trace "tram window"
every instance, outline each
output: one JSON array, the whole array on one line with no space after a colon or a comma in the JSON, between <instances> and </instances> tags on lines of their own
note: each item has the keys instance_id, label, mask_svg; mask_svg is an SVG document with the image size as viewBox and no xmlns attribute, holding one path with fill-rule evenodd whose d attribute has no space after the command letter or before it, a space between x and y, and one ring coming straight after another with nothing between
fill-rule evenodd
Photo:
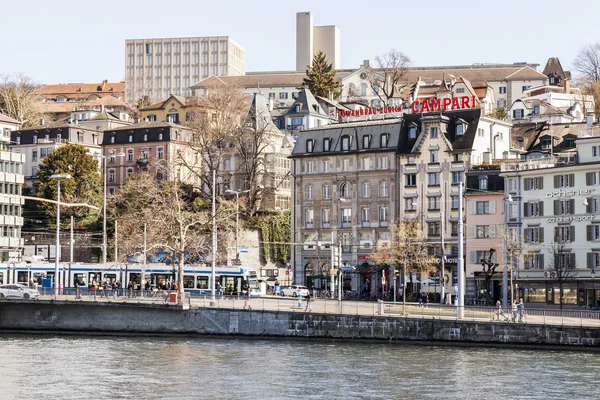
<instances>
[{"instance_id":1,"label":"tram window","mask_svg":"<svg viewBox=\"0 0 600 400\"><path fill-rule=\"evenodd\" d=\"M198 277L197 286L198 289L207 289L208 287L208 277Z\"/></svg>"},{"instance_id":2,"label":"tram window","mask_svg":"<svg viewBox=\"0 0 600 400\"><path fill-rule=\"evenodd\" d=\"M130 273L130 281L134 283L140 284L141 274L139 273Z\"/></svg>"},{"instance_id":3,"label":"tram window","mask_svg":"<svg viewBox=\"0 0 600 400\"><path fill-rule=\"evenodd\" d=\"M183 280L183 284L184 288L194 288L194 276L184 275Z\"/></svg>"},{"instance_id":4,"label":"tram window","mask_svg":"<svg viewBox=\"0 0 600 400\"><path fill-rule=\"evenodd\" d=\"M91 282L95 281L98 285L101 282L101 278L100 273L98 273L90 272L88 281Z\"/></svg>"},{"instance_id":5,"label":"tram window","mask_svg":"<svg viewBox=\"0 0 600 400\"><path fill-rule=\"evenodd\" d=\"M44 276L43 274L38 272L34 272L33 274L33 278L34 284L42 285L42 280Z\"/></svg>"},{"instance_id":6,"label":"tram window","mask_svg":"<svg viewBox=\"0 0 600 400\"><path fill-rule=\"evenodd\" d=\"M3 285L4 281L4 273L2 272L0 272L0 283L2 283Z\"/></svg>"},{"instance_id":7,"label":"tram window","mask_svg":"<svg viewBox=\"0 0 600 400\"><path fill-rule=\"evenodd\" d=\"M105 281L110 284L111 284L117 280L116 274L109 274L105 273L103 279L103 281Z\"/></svg>"},{"instance_id":8,"label":"tram window","mask_svg":"<svg viewBox=\"0 0 600 400\"><path fill-rule=\"evenodd\" d=\"M29 283L28 275L28 271L18 271L17 274L17 282L19 283L23 283L28 285Z\"/></svg>"},{"instance_id":9,"label":"tram window","mask_svg":"<svg viewBox=\"0 0 600 400\"><path fill-rule=\"evenodd\" d=\"M86 278L84 273L75 273L73 274L74 284L76 284L79 286L87 286Z\"/></svg>"}]
</instances>

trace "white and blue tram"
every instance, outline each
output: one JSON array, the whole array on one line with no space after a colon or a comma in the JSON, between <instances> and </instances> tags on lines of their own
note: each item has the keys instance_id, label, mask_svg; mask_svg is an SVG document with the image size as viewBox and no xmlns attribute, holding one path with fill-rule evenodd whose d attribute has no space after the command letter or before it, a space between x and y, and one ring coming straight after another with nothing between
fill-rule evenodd
<instances>
[{"instance_id":1,"label":"white and blue tram","mask_svg":"<svg viewBox=\"0 0 600 400\"><path fill-rule=\"evenodd\" d=\"M142 280L153 288L162 289L170 288L174 282L178 281L178 275L177 266L158 263L153 263L145 265L137 264L108 264L104 266L100 264L70 263L59 263L58 285L63 287L67 291L73 291L76 285L84 291L91 286L92 282L112 284L118 281L120 289L127 289L129 281L139 287ZM6 263L0 265L0 284L20 283L26 285L34 284L38 287L54 287L55 263ZM227 267L215 267L216 288L225 294L237 294L241 293L244 283L248 283L250 288L258 288L258 282L256 270L252 267L244 266L231 266ZM183 275L183 282L184 290L193 294L204 294L209 293L212 286L212 271L210 266L185 265Z\"/></svg>"}]
</instances>

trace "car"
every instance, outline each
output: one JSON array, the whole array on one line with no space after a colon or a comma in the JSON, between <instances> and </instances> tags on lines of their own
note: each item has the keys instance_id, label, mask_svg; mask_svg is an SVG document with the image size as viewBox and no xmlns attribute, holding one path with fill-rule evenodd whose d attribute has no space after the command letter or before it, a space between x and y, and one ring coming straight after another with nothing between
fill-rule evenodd
<instances>
[{"instance_id":1,"label":"car","mask_svg":"<svg viewBox=\"0 0 600 400\"><path fill-rule=\"evenodd\" d=\"M302 285L292 285L292 286L281 288L280 292L281 296L285 297L286 296L298 297L299 294L304 297L308 295L309 291L307 287Z\"/></svg>"},{"instance_id":2,"label":"car","mask_svg":"<svg viewBox=\"0 0 600 400\"><path fill-rule=\"evenodd\" d=\"M28 286L19 284L7 284L3 285L0 285L0 298L16 297L19 298L30 299L32 298L37 299L39 296L39 292L35 289L29 288Z\"/></svg>"},{"instance_id":3,"label":"car","mask_svg":"<svg viewBox=\"0 0 600 400\"><path fill-rule=\"evenodd\" d=\"M256 288L251 288L253 289L250 289L249 297L252 298L254 298L261 297L261 293L260 289Z\"/></svg>"}]
</instances>

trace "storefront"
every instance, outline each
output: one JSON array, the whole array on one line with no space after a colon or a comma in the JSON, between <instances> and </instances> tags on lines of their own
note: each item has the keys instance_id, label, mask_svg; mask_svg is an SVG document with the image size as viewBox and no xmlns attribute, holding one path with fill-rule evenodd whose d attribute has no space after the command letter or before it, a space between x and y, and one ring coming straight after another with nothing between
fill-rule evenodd
<instances>
[{"instance_id":1,"label":"storefront","mask_svg":"<svg viewBox=\"0 0 600 400\"><path fill-rule=\"evenodd\" d=\"M515 283L515 294L516 300L523 298L524 302L535 304L561 305L561 289L559 283L555 281L519 281ZM562 289L562 304L565 305L592 308L598 308L598 301L600 298L600 282L590 281L574 281L563 282Z\"/></svg>"}]
</instances>

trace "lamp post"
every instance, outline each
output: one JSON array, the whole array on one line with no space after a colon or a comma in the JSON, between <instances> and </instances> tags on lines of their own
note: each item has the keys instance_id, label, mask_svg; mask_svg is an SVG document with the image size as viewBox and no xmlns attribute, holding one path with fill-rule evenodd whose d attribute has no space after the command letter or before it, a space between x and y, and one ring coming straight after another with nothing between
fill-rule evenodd
<instances>
[{"instance_id":1,"label":"lamp post","mask_svg":"<svg viewBox=\"0 0 600 400\"><path fill-rule=\"evenodd\" d=\"M597 307L596 300L595 281L596 274L595 272L595 268L592 268L591 274L592 282L592 308L595 307Z\"/></svg>"},{"instance_id":2,"label":"lamp post","mask_svg":"<svg viewBox=\"0 0 600 400\"><path fill-rule=\"evenodd\" d=\"M88 155L102 159L103 179L103 231L102 254L102 262L105 266L107 259L107 229L106 222L107 218L106 214L107 192L107 163L106 159L110 157L124 157L125 153L122 152L117 154L111 154L107 156L100 154L92 153L88 153Z\"/></svg>"},{"instance_id":3,"label":"lamp post","mask_svg":"<svg viewBox=\"0 0 600 400\"><path fill-rule=\"evenodd\" d=\"M61 179L70 179L72 175L68 174L54 174L49 178L57 180L57 207L56 230L56 238L55 261L54 291L55 298L58 298L59 264L60 250L60 197Z\"/></svg>"},{"instance_id":4,"label":"lamp post","mask_svg":"<svg viewBox=\"0 0 600 400\"><path fill-rule=\"evenodd\" d=\"M239 195L244 193L248 193L250 191L248 190L239 191L231 190L226 190L226 194L227 193L235 194L236 198L236 234L235 238L236 242L236 259L239 259L238 238L239 232Z\"/></svg>"}]
</instances>

